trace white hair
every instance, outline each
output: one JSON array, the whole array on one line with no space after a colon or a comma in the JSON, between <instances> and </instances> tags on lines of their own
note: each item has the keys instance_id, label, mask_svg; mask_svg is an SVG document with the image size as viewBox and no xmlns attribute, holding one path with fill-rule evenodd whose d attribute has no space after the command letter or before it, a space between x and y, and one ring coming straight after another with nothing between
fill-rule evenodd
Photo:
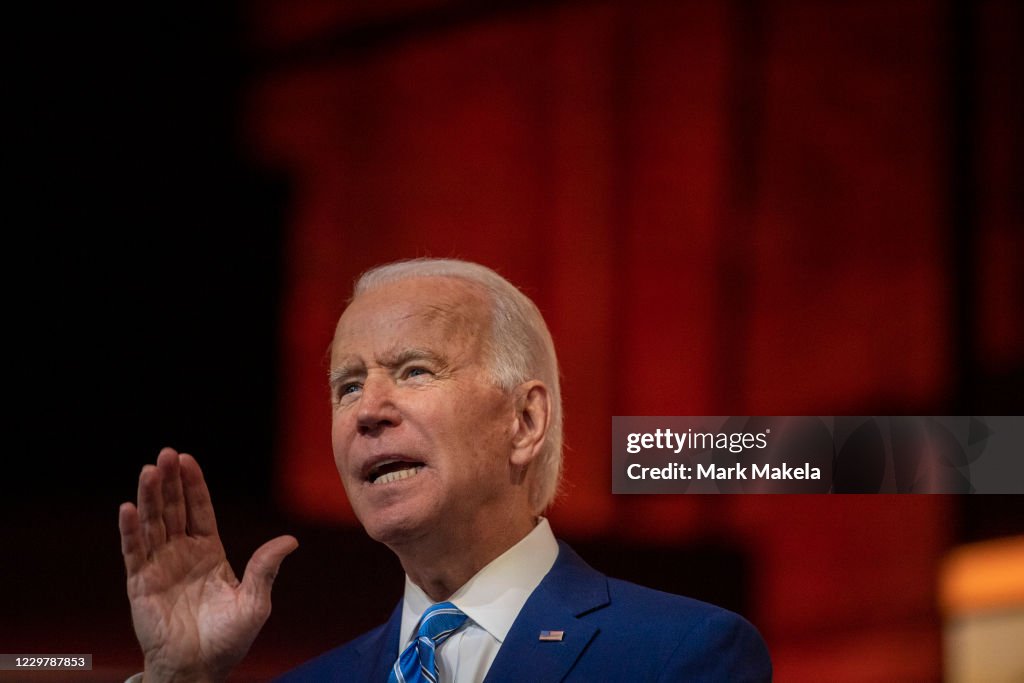
<instances>
[{"instance_id":1,"label":"white hair","mask_svg":"<svg viewBox=\"0 0 1024 683\"><path fill-rule=\"evenodd\" d=\"M551 505L557 493L562 466L562 410L557 359L552 338L540 311L531 299L497 272L480 264L454 259L419 258L381 265L361 274L354 287L353 298L387 283L419 277L445 277L462 279L483 288L489 297L492 311L491 338L487 346L489 354L489 369L497 386L508 392L527 380L538 379L548 387L550 401L550 422L547 435L538 455L530 501L538 515Z\"/></svg>"}]
</instances>

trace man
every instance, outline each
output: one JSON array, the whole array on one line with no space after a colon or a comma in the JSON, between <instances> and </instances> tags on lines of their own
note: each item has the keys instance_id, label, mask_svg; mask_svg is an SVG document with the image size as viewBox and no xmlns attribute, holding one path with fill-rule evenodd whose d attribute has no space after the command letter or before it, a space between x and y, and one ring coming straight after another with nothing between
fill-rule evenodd
<instances>
[{"instance_id":1,"label":"man","mask_svg":"<svg viewBox=\"0 0 1024 683\"><path fill-rule=\"evenodd\" d=\"M388 623L284 675L283 681L534 681L764 681L772 678L768 653L757 631L740 617L710 605L601 576L555 538L542 514L555 497L561 465L561 410L556 356L549 332L533 301L489 268L461 261L420 259L383 266L364 274L337 326L331 350L332 440L336 465L354 511L370 536L390 547L407 573L405 595ZM201 471L192 457L166 449L140 475L138 505L122 504L120 523L134 625L146 659L145 680L222 680L246 652L270 611L270 587L283 558L298 546L290 535L273 539L255 552L240 583L226 562Z\"/></svg>"}]
</instances>

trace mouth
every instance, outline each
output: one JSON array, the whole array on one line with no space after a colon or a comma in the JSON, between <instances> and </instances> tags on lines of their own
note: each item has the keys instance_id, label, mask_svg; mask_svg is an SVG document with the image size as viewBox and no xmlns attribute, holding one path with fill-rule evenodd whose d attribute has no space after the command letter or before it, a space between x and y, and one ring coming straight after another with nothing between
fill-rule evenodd
<instances>
[{"instance_id":1,"label":"mouth","mask_svg":"<svg viewBox=\"0 0 1024 683\"><path fill-rule=\"evenodd\" d=\"M390 458L374 463L367 471L365 475L365 481L371 484L378 485L391 483L413 477L425 466L420 462L394 458Z\"/></svg>"}]
</instances>

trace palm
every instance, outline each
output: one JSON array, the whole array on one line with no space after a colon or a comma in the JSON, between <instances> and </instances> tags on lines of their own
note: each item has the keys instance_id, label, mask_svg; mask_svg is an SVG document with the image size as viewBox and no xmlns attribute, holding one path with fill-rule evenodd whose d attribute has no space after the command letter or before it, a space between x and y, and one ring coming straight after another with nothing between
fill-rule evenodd
<instances>
[{"instance_id":1,"label":"palm","mask_svg":"<svg viewBox=\"0 0 1024 683\"><path fill-rule=\"evenodd\" d=\"M213 511L202 475L193 458L164 449L155 468L147 467L140 477L138 510L128 503L121 507L122 544L128 576L127 586L136 633L146 659L147 679L180 678L195 680L221 680L244 656L270 612L270 586L281 560L298 545L293 538L285 536L270 541L255 552L241 583L228 564L216 527Z\"/></svg>"}]
</instances>

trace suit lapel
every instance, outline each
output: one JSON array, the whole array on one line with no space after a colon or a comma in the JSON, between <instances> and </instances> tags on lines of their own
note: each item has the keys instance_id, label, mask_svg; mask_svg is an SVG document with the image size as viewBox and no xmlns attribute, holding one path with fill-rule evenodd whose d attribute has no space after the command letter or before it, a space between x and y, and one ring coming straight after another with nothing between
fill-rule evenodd
<instances>
[{"instance_id":1,"label":"suit lapel","mask_svg":"<svg viewBox=\"0 0 1024 683\"><path fill-rule=\"evenodd\" d=\"M355 670L343 673L342 681L386 681L390 670L397 658L398 652L398 643L402 614L402 602L399 602L388 622L372 633L355 648L359 656Z\"/></svg>"},{"instance_id":2,"label":"suit lapel","mask_svg":"<svg viewBox=\"0 0 1024 683\"><path fill-rule=\"evenodd\" d=\"M512 683L525 680L546 682L562 681L599 630L578 617L609 604L609 597L606 577L592 569L564 543L559 542L560 548L558 557L551 570L526 602L503 643L485 679L486 683ZM564 632L562 641L540 641L540 633L545 630Z\"/></svg>"}]
</instances>

